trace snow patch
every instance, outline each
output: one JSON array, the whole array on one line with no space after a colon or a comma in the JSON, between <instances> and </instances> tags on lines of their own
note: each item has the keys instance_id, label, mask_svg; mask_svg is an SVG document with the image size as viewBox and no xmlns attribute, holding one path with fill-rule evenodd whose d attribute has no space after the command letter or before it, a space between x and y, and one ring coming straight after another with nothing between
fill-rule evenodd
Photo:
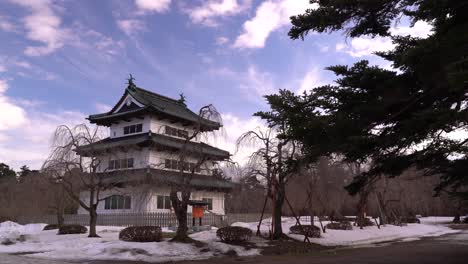
<instances>
[{"instance_id":1,"label":"snow patch","mask_svg":"<svg viewBox=\"0 0 468 264\"><path fill-rule=\"evenodd\" d=\"M425 237L431 237L440 236L445 234L458 233L459 231L451 229L448 226L428 224L409 224L406 226L396 226L390 225L382 226L379 230L377 226L365 227L362 229L353 226L353 230L337 230L327 229L325 233L321 233L322 238L308 238L313 243L328 246L353 246L362 245L392 241L405 241L416 240ZM282 217L282 224L283 232L292 238L303 242L304 236L301 235L289 234L289 228L296 224L296 220L293 218ZM237 222L232 225L245 227L250 229L256 233L258 223L249 223ZM271 218L263 220L260 230L264 233L268 233L271 228ZM438 223L445 222L446 218L442 218ZM324 220L321 224L325 225L330 222ZM302 224L310 224L309 222L301 221ZM428 222L435 221L429 217ZM316 221L315 225L320 225Z\"/></svg>"},{"instance_id":2,"label":"snow patch","mask_svg":"<svg viewBox=\"0 0 468 264\"><path fill-rule=\"evenodd\" d=\"M199 248L190 244L175 243L166 241L145 243L130 242L120 241L118 238L119 232L125 227L98 226L97 231L101 238L88 238L86 234L64 235L57 235L57 230L41 231L46 224L40 224L20 225L12 222L0 223L0 237L15 238L22 234L27 236L26 241L20 242L6 246L7 245L0 245L0 253L38 252L27 256L48 259L79 260L112 260L158 262L162 262L205 259L234 250L240 256L258 255L260 252L256 249L247 250L243 247L221 243L216 236L216 229L202 232L191 235L192 238L206 243L205 247ZM170 230L163 229L164 232L171 232Z\"/></svg>"}]
</instances>

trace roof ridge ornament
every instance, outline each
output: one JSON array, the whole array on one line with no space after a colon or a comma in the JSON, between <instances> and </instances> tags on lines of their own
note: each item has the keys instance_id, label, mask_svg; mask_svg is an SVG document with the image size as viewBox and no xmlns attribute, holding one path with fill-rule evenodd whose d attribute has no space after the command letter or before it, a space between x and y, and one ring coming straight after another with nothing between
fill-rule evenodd
<instances>
[{"instance_id":1,"label":"roof ridge ornament","mask_svg":"<svg viewBox=\"0 0 468 264\"><path fill-rule=\"evenodd\" d=\"M136 79L131 75L133 74L129 74L128 83L128 88L136 88L136 86L133 81Z\"/></svg>"},{"instance_id":2,"label":"roof ridge ornament","mask_svg":"<svg viewBox=\"0 0 468 264\"><path fill-rule=\"evenodd\" d=\"M177 100L178 102L184 104L185 106L186 99L185 95L182 93L179 94L180 98L180 99Z\"/></svg>"}]
</instances>

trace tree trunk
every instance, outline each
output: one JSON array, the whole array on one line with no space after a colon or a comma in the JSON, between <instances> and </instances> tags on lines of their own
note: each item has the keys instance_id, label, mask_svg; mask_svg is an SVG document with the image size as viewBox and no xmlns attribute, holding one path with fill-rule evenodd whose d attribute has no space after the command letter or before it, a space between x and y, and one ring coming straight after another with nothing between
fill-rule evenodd
<instances>
[{"instance_id":1,"label":"tree trunk","mask_svg":"<svg viewBox=\"0 0 468 264\"><path fill-rule=\"evenodd\" d=\"M364 191L362 191L359 195L359 201L357 207L358 211L357 222L360 229L363 229L363 227L365 219L366 208L367 206L368 192Z\"/></svg>"},{"instance_id":2,"label":"tree trunk","mask_svg":"<svg viewBox=\"0 0 468 264\"><path fill-rule=\"evenodd\" d=\"M272 239L275 240L281 239L284 235L282 229L282 224L281 220L282 214L282 209L284 202L285 197L284 186L279 185L277 188L276 192L274 193L273 200L273 209L272 222L273 228Z\"/></svg>"},{"instance_id":3,"label":"tree trunk","mask_svg":"<svg viewBox=\"0 0 468 264\"><path fill-rule=\"evenodd\" d=\"M376 192L377 201L380 217L380 225L386 225L387 223L387 214L385 204L385 200L384 202L383 196L380 192Z\"/></svg>"},{"instance_id":4,"label":"tree trunk","mask_svg":"<svg viewBox=\"0 0 468 264\"><path fill-rule=\"evenodd\" d=\"M193 241L188 235L187 217L187 211L188 203L190 195L190 192L185 191L181 192L182 199L180 201L177 195L177 191L171 191L170 196L171 202L177 219L178 225L175 237L172 238L171 241L176 242L183 242L185 243Z\"/></svg>"},{"instance_id":5,"label":"tree trunk","mask_svg":"<svg viewBox=\"0 0 468 264\"><path fill-rule=\"evenodd\" d=\"M90 208L90 220L89 224L90 226L89 233L88 237L99 237L97 234L96 229L97 221L97 217L98 217L96 209L96 205L92 205Z\"/></svg>"},{"instance_id":6,"label":"tree trunk","mask_svg":"<svg viewBox=\"0 0 468 264\"><path fill-rule=\"evenodd\" d=\"M461 216L459 212L456 212L455 216L452 222L457 224L461 222Z\"/></svg>"},{"instance_id":7,"label":"tree trunk","mask_svg":"<svg viewBox=\"0 0 468 264\"><path fill-rule=\"evenodd\" d=\"M64 207L59 206L59 208L57 208L56 217L57 215L57 223L59 227L62 227L64 225L63 208Z\"/></svg>"}]
</instances>

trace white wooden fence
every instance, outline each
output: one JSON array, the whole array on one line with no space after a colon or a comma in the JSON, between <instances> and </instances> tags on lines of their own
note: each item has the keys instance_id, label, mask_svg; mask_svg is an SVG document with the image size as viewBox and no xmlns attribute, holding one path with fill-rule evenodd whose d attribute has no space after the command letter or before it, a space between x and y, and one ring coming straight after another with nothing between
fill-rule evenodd
<instances>
[{"instance_id":1,"label":"white wooden fence","mask_svg":"<svg viewBox=\"0 0 468 264\"><path fill-rule=\"evenodd\" d=\"M149 212L147 213L128 213L106 214L99 214L97 220L97 225L106 226L159 226L164 227L177 226L177 220L174 213L158 212ZM204 225L209 225L219 227L230 225L235 222L257 222L260 218L260 213L240 214L236 214L218 215L210 213L205 213L201 223ZM43 215L41 216L18 217L17 222L21 224L36 223L57 224L57 215ZM89 225L89 215L85 214L75 214L73 215L64 215L65 224L72 224ZM193 223L192 214L188 214L187 222L190 227ZM264 218L271 217L271 215L265 215ZM198 225L198 219L196 219L196 225Z\"/></svg>"}]
</instances>

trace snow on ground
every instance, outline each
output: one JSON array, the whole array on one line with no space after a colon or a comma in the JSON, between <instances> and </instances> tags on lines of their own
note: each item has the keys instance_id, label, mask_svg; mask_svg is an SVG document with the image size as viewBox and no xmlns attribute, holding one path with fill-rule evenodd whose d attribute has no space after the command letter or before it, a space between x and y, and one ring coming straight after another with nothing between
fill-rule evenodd
<instances>
[{"instance_id":1,"label":"snow on ground","mask_svg":"<svg viewBox=\"0 0 468 264\"><path fill-rule=\"evenodd\" d=\"M240 256L253 255L259 254L258 249L253 249L247 250L240 246L229 245L219 242L216 236L216 230L205 231L191 235L193 238L206 243L206 247L198 248L191 244L173 243L167 241L147 243L127 242L118 240L118 234L124 227L116 227L98 226L97 229L100 238L88 238L87 234L67 235L57 235L57 230L41 231L45 224L21 225L12 222L0 223L0 237L7 236L16 242L11 245L0 245L0 253L23 253L28 252L27 256L52 259L77 260L126 260L156 262L160 262L199 259L206 259L233 250ZM21 235L26 235L25 241L19 241L15 239Z\"/></svg>"},{"instance_id":2,"label":"snow on ground","mask_svg":"<svg viewBox=\"0 0 468 264\"><path fill-rule=\"evenodd\" d=\"M31 234L35 234L42 231L45 224L33 224L21 225L11 221L8 221L0 223L0 245L12 243L15 243L16 241L26 239L27 236Z\"/></svg>"},{"instance_id":3,"label":"snow on ground","mask_svg":"<svg viewBox=\"0 0 468 264\"><path fill-rule=\"evenodd\" d=\"M314 243L326 246L356 246L397 240L404 241L418 240L423 237L441 236L441 235L460 232L442 225L426 224L409 224L406 226L395 226L391 225L381 226L380 230L376 226L360 228L358 227L353 227L353 230L335 230L327 229L326 232L321 234L322 238L308 238L313 243ZM284 217L282 221L283 232L288 233L290 227L296 224L296 219ZM237 222L232 225L246 227L256 232L258 223L247 223ZM261 227L261 231L267 234L270 229L271 225L271 219L265 219ZM287 234L292 238L302 241L305 237L301 235ZM311 224L304 221L300 222L303 224ZM324 221L323 226L330 222ZM319 223L315 221L315 225L319 226Z\"/></svg>"},{"instance_id":4,"label":"snow on ground","mask_svg":"<svg viewBox=\"0 0 468 264\"><path fill-rule=\"evenodd\" d=\"M204 259L225 253L232 250L241 256L260 255L259 249L246 249L240 246L231 245L220 242L216 235L216 229L192 234L192 238L207 243L204 247L200 248L190 244L172 243L167 241L148 243L125 242L118 239L118 234L124 227L97 226L97 231L101 238L88 238L87 234L71 235L57 235L57 230L41 231L46 224L34 224L22 225L12 222L2 222L0 226L0 253L27 253L27 256L50 259L77 260L123 260L157 262ZM441 224L451 221L451 217L427 217L421 219L422 224L411 224L402 227L389 225L383 226L379 229L375 226L362 229L355 227L352 231L335 230L327 229L327 233L322 233L322 238L310 238L310 242L328 246L364 246L375 243L394 241L408 241L417 240L422 237L439 236L446 234L459 232ZM288 233L290 227L296 224L295 218L283 217L282 221L284 233ZM258 222L246 223L239 222L232 225L246 227L256 232ZM268 233L271 225L271 219L264 219L261 228L261 232ZM302 241L304 236L289 234L292 238ZM164 233L170 231L163 228ZM302 224L309 224L303 220ZM323 222L324 226L329 222Z\"/></svg>"},{"instance_id":5,"label":"snow on ground","mask_svg":"<svg viewBox=\"0 0 468 264\"><path fill-rule=\"evenodd\" d=\"M427 217L423 217L419 218L422 224L447 224L452 222L454 218L452 215L452 217L442 216L431 216Z\"/></svg>"}]
</instances>

